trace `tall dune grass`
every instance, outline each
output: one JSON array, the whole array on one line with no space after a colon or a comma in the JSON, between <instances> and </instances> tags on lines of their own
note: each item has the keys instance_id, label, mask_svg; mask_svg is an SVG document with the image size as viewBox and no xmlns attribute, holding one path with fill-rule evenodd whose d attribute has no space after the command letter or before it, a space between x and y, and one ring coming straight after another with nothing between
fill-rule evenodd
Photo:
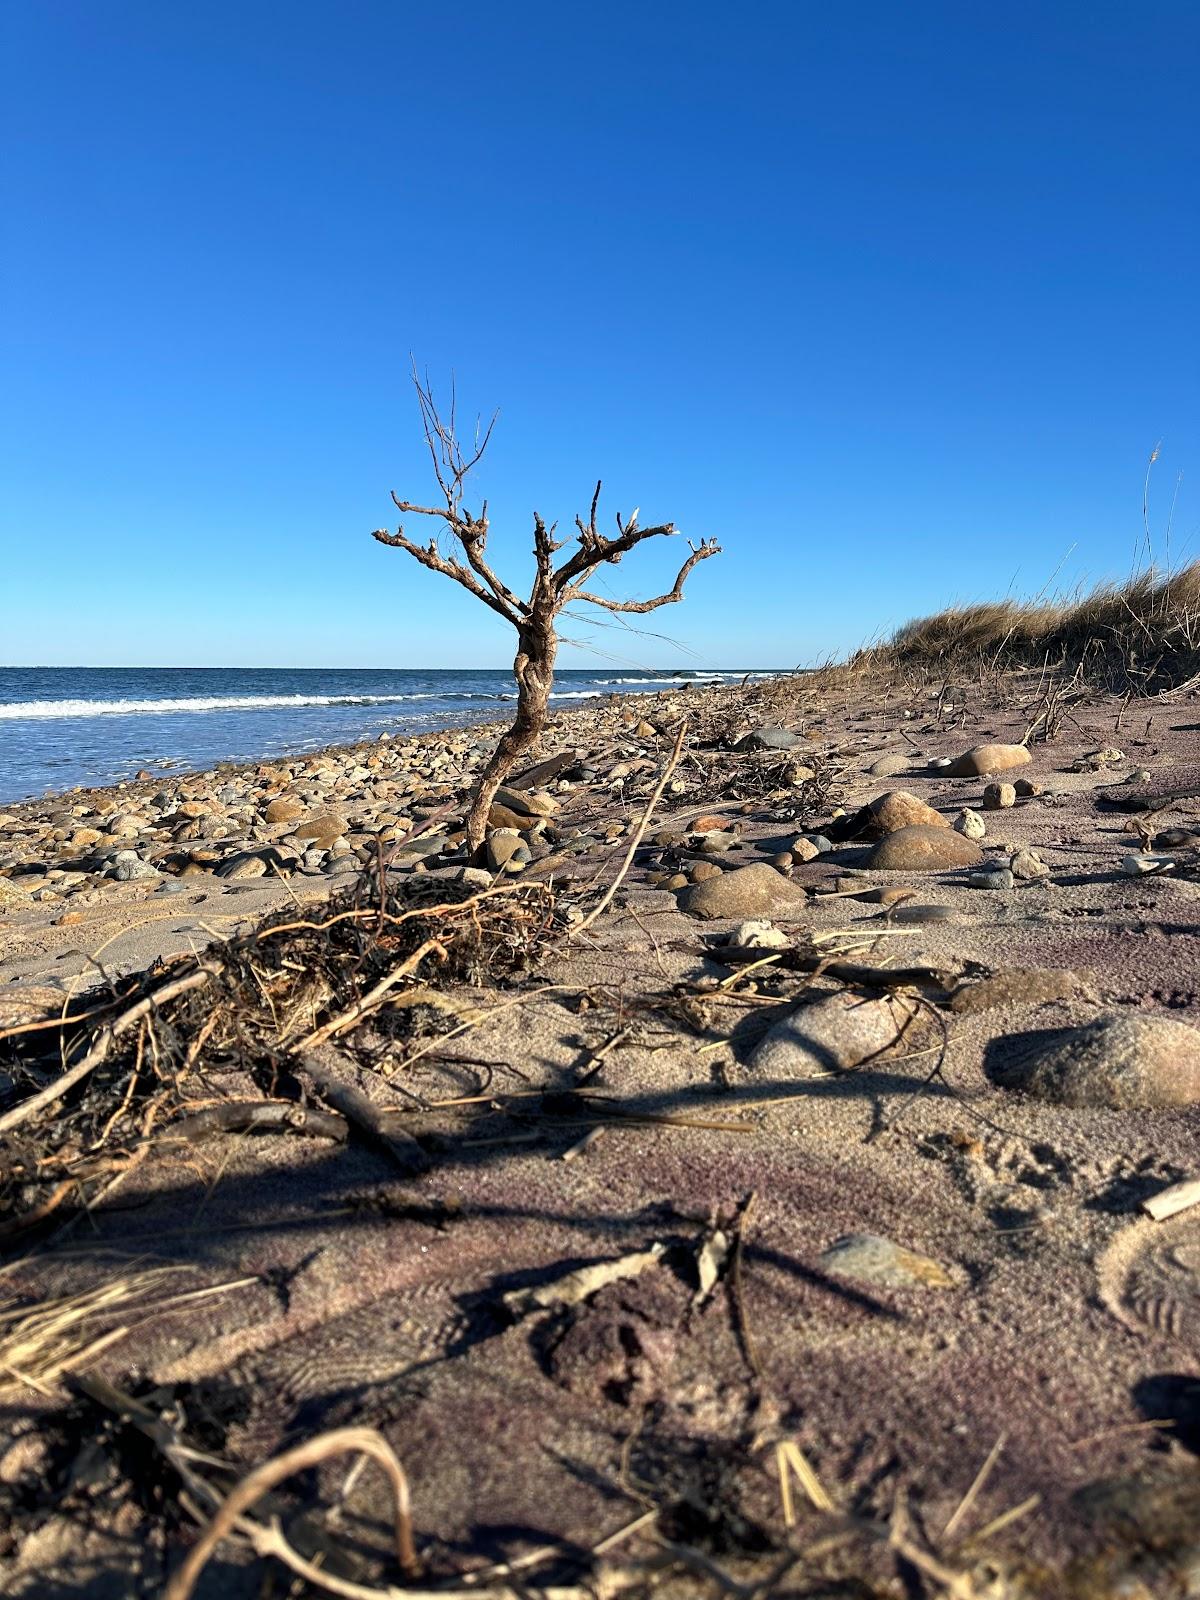
<instances>
[{"instance_id":1,"label":"tall dune grass","mask_svg":"<svg viewBox=\"0 0 1200 1600\"><path fill-rule=\"evenodd\" d=\"M1200 560L1169 574L1147 570L1122 583L1105 583L1086 593L1029 602L1013 600L954 606L903 625L887 642L862 655L918 667L961 670L981 664L1065 666L1112 687L1152 693L1178 684L1200 673L1200 564Z\"/></svg>"}]
</instances>

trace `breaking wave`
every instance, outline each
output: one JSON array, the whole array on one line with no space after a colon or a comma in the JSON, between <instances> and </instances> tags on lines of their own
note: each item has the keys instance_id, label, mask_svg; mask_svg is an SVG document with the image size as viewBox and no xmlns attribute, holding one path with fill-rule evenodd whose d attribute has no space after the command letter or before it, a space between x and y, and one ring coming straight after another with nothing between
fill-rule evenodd
<instances>
[{"instance_id":1,"label":"breaking wave","mask_svg":"<svg viewBox=\"0 0 1200 1600\"><path fill-rule=\"evenodd\" d=\"M370 706L424 700L494 700L502 697L495 694L447 691L442 693L420 693L377 695L263 695L104 700L69 699L20 702L0 705L0 720L46 719L170 713L195 713L325 706Z\"/></svg>"}]
</instances>

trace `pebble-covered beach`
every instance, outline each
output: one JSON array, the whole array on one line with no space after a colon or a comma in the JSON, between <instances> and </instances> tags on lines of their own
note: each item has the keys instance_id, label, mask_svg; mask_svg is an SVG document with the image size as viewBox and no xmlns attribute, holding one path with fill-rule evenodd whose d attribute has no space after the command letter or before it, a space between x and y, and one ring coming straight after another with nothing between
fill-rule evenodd
<instances>
[{"instance_id":1,"label":"pebble-covered beach","mask_svg":"<svg viewBox=\"0 0 1200 1600\"><path fill-rule=\"evenodd\" d=\"M451 1582L498 1553L478 1529L505 1528L505 1560L551 1545L586 1583L621 1585L662 1558L660 1541L589 1553L653 1507L678 1551L659 1593L692 1595L701 1558L749 1596L801 1542L803 1593L894 1595L896 1505L912 1508L905 1545L975 1600L1111 1600L1188 1594L1200 1569L1196 1364L1200 1357L1200 1208L1189 1202L1200 1113L1200 793L1195 689L1135 704L1076 684L1062 725L1036 736L1045 690L1034 672L950 685L875 669L611 700L556 713L540 750L497 798L484 851L469 859L460 830L465 797L499 725L74 793L7 809L0 823L0 1028L41 1028L128 974L166 981L269 914L311 929L329 896L383 878L394 911L420 879L454 897L545 885L538 956L528 973L440 983L435 963L394 1004L432 1008L423 1032L378 1014L311 1069L336 1072L384 1117L414 1164L404 1175L344 1127L286 1045L205 1055L164 1010L144 1049L180 1053L189 1074L105 1161L68 1127L37 1147L28 1121L10 1134L11 1287L29 1300L97 1292L115 1262L165 1261L209 1301L149 1316L95 1359L95 1372L246 1469L321 1428L367 1423L382 1429L410 1471L415 1524L430 1581ZM2 1393L14 1426L0 1474L16 1536L0 1546L0 1572L13 1595L65 1593L64 1551L104 1597L132 1581L64 1470L98 1415L16 1375ZM354 1491L359 1582L386 1570L387 1501L369 1473ZM123 1533L153 1550L157 1513L140 1505L114 1455L108 1470ZM221 1131L212 1121L255 1098L276 1117L275 1134ZM121 1126L145 1063L89 1112L98 1127ZM31 1522L20 1485L62 1479L54 1510ZM0 1133L29 1091L11 1062L0 1082ZM252 1594L254 1567L234 1551L221 1575L228 1594ZM305 977L280 959L257 974L266 1000ZM308 994L305 1027L324 1039L328 1004ZM650 813L683 717L689 730ZM148 1594L158 1557L134 1563Z\"/></svg>"}]
</instances>

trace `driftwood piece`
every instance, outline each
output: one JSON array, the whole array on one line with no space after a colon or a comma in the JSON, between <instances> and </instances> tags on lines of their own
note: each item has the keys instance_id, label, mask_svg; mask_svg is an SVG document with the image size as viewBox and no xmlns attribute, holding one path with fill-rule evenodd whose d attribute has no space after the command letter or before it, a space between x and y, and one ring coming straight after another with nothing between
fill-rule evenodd
<instances>
[{"instance_id":1,"label":"driftwood piece","mask_svg":"<svg viewBox=\"0 0 1200 1600\"><path fill-rule=\"evenodd\" d=\"M404 1175L409 1176L428 1170L431 1161L414 1136L396 1127L394 1114L377 1106L362 1092L340 1078L329 1068L310 1054L299 1057L299 1065L311 1080L321 1097L338 1112L375 1148L383 1153Z\"/></svg>"},{"instance_id":2,"label":"driftwood piece","mask_svg":"<svg viewBox=\"0 0 1200 1600\"><path fill-rule=\"evenodd\" d=\"M1161 1221L1200 1203L1200 1177L1181 1181L1149 1197L1142 1202L1142 1210L1154 1220Z\"/></svg>"},{"instance_id":3,"label":"driftwood piece","mask_svg":"<svg viewBox=\"0 0 1200 1600\"><path fill-rule=\"evenodd\" d=\"M637 1276L660 1261L666 1250L665 1244L656 1241L646 1250L576 1269L549 1283L507 1291L503 1296L504 1306L515 1315L523 1315L533 1310L575 1305L612 1283Z\"/></svg>"},{"instance_id":4,"label":"driftwood piece","mask_svg":"<svg viewBox=\"0 0 1200 1600\"><path fill-rule=\"evenodd\" d=\"M265 1132L290 1133L345 1142L348 1135L347 1121L343 1116L282 1101L236 1101L207 1108L164 1129L163 1141L179 1140L197 1142L219 1133Z\"/></svg>"},{"instance_id":5,"label":"driftwood piece","mask_svg":"<svg viewBox=\"0 0 1200 1600\"><path fill-rule=\"evenodd\" d=\"M932 983L948 990L958 981L961 974L952 967L943 969L924 965L885 968L844 961L823 961L819 958L810 958L801 963L801 969L816 970L819 966L823 974L846 983L889 989Z\"/></svg>"}]
</instances>

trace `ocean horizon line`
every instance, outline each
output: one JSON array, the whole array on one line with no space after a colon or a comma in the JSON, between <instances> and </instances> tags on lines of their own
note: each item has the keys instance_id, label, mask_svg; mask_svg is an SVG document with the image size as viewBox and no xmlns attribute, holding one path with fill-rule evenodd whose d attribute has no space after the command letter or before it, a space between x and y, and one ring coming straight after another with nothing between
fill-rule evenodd
<instances>
[{"instance_id":1,"label":"ocean horizon line","mask_svg":"<svg viewBox=\"0 0 1200 1600\"><path fill-rule=\"evenodd\" d=\"M239 663L221 664L106 663L60 663L0 662L0 671L79 672L314 672L361 672L512 673L512 663L477 666L438 665L427 664L402 666L384 665L293 665L286 662L249 665ZM795 666L758 666L698 666L628 667L626 671L650 674L741 675L748 672L785 675L812 669ZM582 666L557 666L556 673L569 672L596 675L607 669Z\"/></svg>"}]
</instances>

